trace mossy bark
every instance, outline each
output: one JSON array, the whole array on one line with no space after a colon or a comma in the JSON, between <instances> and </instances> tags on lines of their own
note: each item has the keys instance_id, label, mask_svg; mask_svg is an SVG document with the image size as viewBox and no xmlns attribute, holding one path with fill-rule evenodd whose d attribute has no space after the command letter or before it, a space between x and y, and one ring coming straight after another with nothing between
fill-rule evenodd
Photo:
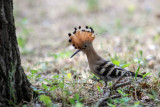
<instances>
[{"instance_id":1,"label":"mossy bark","mask_svg":"<svg viewBox=\"0 0 160 107\"><path fill-rule=\"evenodd\" d=\"M19 50L16 35L16 30L14 22L13 11L13 1L11 0L0 0L0 107L4 106L15 105L22 103L24 101L30 101L32 97L32 91L30 87L31 85L28 80L21 65L20 53Z\"/></svg>"}]
</instances>

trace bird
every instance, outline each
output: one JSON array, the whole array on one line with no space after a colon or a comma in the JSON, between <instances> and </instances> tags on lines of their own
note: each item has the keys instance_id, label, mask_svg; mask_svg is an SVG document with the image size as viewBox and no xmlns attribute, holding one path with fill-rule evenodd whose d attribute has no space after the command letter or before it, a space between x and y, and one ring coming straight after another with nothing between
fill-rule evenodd
<instances>
[{"instance_id":1,"label":"bird","mask_svg":"<svg viewBox=\"0 0 160 107\"><path fill-rule=\"evenodd\" d=\"M90 71L106 83L104 84L107 85L107 82L115 79L120 77L121 76L125 73L125 75L123 75L127 77L129 76L133 76L133 78L136 74L135 73L125 69L126 68L123 68L114 64L110 61L105 59L100 56L99 55L95 50L92 42L95 38L95 34L93 28L91 27L86 26L83 30L81 26L77 27L75 27L73 33L68 33L70 45L71 43L75 49L79 49L71 56L71 58L81 51L86 54L87 57L90 70ZM137 78L138 77L142 78L143 76L139 74L137 74Z\"/></svg>"}]
</instances>

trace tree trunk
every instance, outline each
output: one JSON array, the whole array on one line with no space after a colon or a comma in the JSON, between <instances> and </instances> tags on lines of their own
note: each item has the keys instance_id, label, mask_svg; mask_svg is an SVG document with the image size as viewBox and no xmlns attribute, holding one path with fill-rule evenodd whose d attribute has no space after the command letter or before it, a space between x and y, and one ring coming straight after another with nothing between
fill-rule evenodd
<instances>
[{"instance_id":1,"label":"tree trunk","mask_svg":"<svg viewBox=\"0 0 160 107\"><path fill-rule=\"evenodd\" d=\"M11 0L0 0L0 107L5 106L12 105L16 105L21 103L24 101L30 101L32 97L32 91L30 87L31 85L28 80L21 65L21 61L20 56L18 45L15 31L15 27L13 13L13 1Z\"/></svg>"}]
</instances>

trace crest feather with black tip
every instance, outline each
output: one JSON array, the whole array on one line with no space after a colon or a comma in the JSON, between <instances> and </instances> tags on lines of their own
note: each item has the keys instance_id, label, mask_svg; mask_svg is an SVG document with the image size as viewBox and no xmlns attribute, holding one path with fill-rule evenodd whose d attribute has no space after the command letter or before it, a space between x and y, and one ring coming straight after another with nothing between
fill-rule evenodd
<instances>
[{"instance_id":1,"label":"crest feather with black tip","mask_svg":"<svg viewBox=\"0 0 160 107\"><path fill-rule=\"evenodd\" d=\"M85 29L81 29L81 26L79 26L77 30L77 28L74 28L75 30L72 35L71 33L68 34L70 38L69 41L76 49L81 49L84 42L91 42L95 39L94 30L93 31L92 27L85 26L87 27Z\"/></svg>"}]
</instances>

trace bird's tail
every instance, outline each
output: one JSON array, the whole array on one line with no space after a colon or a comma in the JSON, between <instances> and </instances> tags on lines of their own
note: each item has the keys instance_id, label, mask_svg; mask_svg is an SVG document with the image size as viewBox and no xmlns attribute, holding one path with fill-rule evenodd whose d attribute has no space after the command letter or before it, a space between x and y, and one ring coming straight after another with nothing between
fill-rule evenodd
<instances>
[{"instance_id":1,"label":"bird's tail","mask_svg":"<svg viewBox=\"0 0 160 107\"><path fill-rule=\"evenodd\" d=\"M126 76L131 76L135 77L136 74L134 72L128 71L126 74ZM139 74L137 74L137 78L138 77L142 78L143 76Z\"/></svg>"}]
</instances>

